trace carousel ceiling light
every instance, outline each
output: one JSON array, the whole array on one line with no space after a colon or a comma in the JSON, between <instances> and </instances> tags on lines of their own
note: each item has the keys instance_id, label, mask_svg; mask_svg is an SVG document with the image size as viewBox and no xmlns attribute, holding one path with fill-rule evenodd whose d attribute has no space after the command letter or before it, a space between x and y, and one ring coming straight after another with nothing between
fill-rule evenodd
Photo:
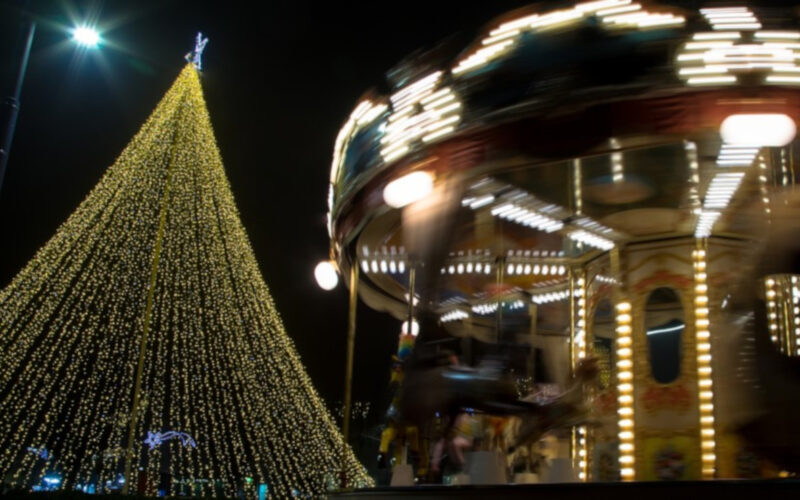
<instances>
[{"instance_id":1,"label":"carousel ceiling light","mask_svg":"<svg viewBox=\"0 0 800 500\"><path fill-rule=\"evenodd\" d=\"M759 151L759 148L722 143L716 162L718 166L724 167L741 166L745 167L751 165L755 159Z\"/></svg>"},{"instance_id":2,"label":"carousel ceiling light","mask_svg":"<svg viewBox=\"0 0 800 500\"><path fill-rule=\"evenodd\" d=\"M394 208L401 208L409 204L420 200L430 194L433 189L433 178L430 173L423 171L416 171L389 182L383 190L383 196L386 204Z\"/></svg>"},{"instance_id":3,"label":"carousel ceiling light","mask_svg":"<svg viewBox=\"0 0 800 500\"><path fill-rule=\"evenodd\" d=\"M698 33L693 36L692 40L733 40L740 39L742 35L738 32L734 31L732 32L708 32Z\"/></svg>"},{"instance_id":4,"label":"carousel ceiling light","mask_svg":"<svg viewBox=\"0 0 800 500\"><path fill-rule=\"evenodd\" d=\"M776 75L770 75L766 77L766 82L771 83L785 83L796 84L800 83L800 77L796 76ZM800 71L800 68L797 68L797 71ZM789 71L795 71L794 69Z\"/></svg>"},{"instance_id":5,"label":"carousel ceiling light","mask_svg":"<svg viewBox=\"0 0 800 500\"><path fill-rule=\"evenodd\" d=\"M567 234L568 237L573 240L605 251L610 250L615 246L614 242L610 240L593 234L583 230L576 230Z\"/></svg>"},{"instance_id":6,"label":"carousel ceiling light","mask_svg":"<svg viewBox=\"0 0 800 500\"><path fill-rule=\"evenodd\" d=\"M692 85L706 85L726 83L735 83L738 79L734 76L713 76L709 77L695 77L687 79L687 84Z\"/></svg>"},{"instance_id":7,"label":"carousel ceiling light","mask_svg":"<svg viewBox=\"0 0 800 500\"><path fill-rule=\"evenodd\" d=\"M455 321L469 318L469 314L463 310L457 309L444 314L440 317L440 321L443 323Z\"/></svg>"},{"instance_id":8,"label":"carousel ceiling light","mask_svg":"<svg viewBox=\"0 0 800 500\"><path fill-rule=\"evenodd\" d=\"M476 199L471 202L469 206L474 210L490 204L496 199L493 195L486 195Z\"/></svg>"},{"instance_id":9,"label":"carousel ceiling light","mask_svg":"<svg viewBox=\"0 0 800 500\"><path fill-rule=\"evenodd\" d=\"M731 199L737 190L745 174L742 172L732 172L728 173L716 174L709 185L704 202L704 209L723 209L727 207Z\"/></svg>"},{"instance_id":10,"label":"carousel ceiling light","mask_svg":"<svg viewBox=\"0 0 800 500\"><path fill-rule=\"evenodd\" d=\"M736 114L728 116L723 122L720 129L721 136L726 143L734 145L744 145L765 147L781 147L789 143L794 139L796 132L795 122L788 116L784 114L772 113L774 114Z\"/></svg>"},{"instance_id":11,"label":"carousel ceiling light","mask_svg":"<svg viewBox=\"0 0 800 500\"><path fill-rule=\"evenodd\" d=\"M324 290L328 291L334 289L338 283L338 275L336 268L330 260L326 260L318 263L314 270L314 274L318 285Z\"/></svg>"},{"instance_id":12,"label":"carousel ceiling light","mask_svg":"<svg viewBox=\"0 0 800 500\"><path fill-rule=\"evenodd\" d=\"M602 17L614 14L618 14L628 12L636 11L641 9L643 7L637 3L619 7L606 9L597 11L596 14Z\"/></svg>"},{"instance_id":13,"label":"carousel ceiling light","mask_svg":"<svg viewBox=\"0 0 800 500\"><path fill-rule=\"evenodd\" d=\"M800 39L800 32L792 31L759 31L755 33L755 38L768 39L783 39L796 40Z\"/></svg>"}]
</instances>

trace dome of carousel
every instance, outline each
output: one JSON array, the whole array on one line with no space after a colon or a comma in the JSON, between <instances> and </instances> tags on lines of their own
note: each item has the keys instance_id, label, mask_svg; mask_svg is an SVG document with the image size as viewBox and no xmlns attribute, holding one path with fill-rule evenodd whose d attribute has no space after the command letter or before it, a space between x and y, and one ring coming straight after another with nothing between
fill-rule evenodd
<instances>
[{"instance_id":1,"label":"dome of carousel","mask_svg":"<svg viewBox=\"0 0 800 500\"><path fill-rule=\"evenodd\" d=\"M503 359L503 374L513 379L521 401L564 394L591 360L599 371L584 394L585 418L544 429L526 444L541 460L518 460L513 456L522 446L501 445L498 434L513 440L512 424L478 424L482 452L492 451L506 461L489 480L468 465L448 480L472 476L470 482L631 481L785 477L799 471L800 435L795 428L800 374L794 364L800 351L800 271L794 248L798 226L796 121L800 115L800 10L740 2L696 4L689 10L674 2L601 1L532 5L491 20L467 46L449 42L409 57L387 73L386 89L365 92L336 137L330 180L328 228L332 261L348 285L366 305L406 322L419 320L414 351L429 346L456 352L466 373L480 373L487 359ZM420 455L435 455L436 436L426 435L423 426L409 447ZM424 457L412 464L417 475L437 466ZM399 465L407 466L402 444L395 444ZM399 343L415 342L405 329ZM380 445L388 453L389 436Z\"/></svg>"}]
</instances>

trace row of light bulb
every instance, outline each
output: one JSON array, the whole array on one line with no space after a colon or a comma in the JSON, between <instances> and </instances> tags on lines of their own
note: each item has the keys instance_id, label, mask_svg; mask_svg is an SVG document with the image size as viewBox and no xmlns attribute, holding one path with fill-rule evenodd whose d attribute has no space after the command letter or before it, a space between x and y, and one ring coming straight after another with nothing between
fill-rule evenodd
<instances>
[{"instance_id":1,"label":"row of light bulb","mask_svg":"<svg viewBox=\"0 0 800 500\"><path fill-rule=\"evenodd\" d=\"M616 244L611 240L589 232L584 230L576 230L567 234L567 237L573 240L601 250L607 251L613 249Z\"/></svg>"},{"instance_id":2,"label":"row of light bulb","mask_svg":"<svg viewBox=\"0 0 800 500\"><path fill-rule=\"evenodd\" d=\"M491 314L497 311L500 303L494 302L495 303L481 304L475 305L471 308L474 313L481 315ZM515 301L502 304L504 308L510 310L516 310L521 309L525 307L525 302L521 300Z\"/></svg>"},{"instance_id":3,"label":"row of light bulb","mask_svg":"<svg viewBox=\"0 0 800 500\"><path fill-rule=\"evenodd\" d=\"M561 301L569 299L569 291L567 290L556 292L550 292L532 295L532 302L539 305Z\"/></svg>"},{"instance_id":4,"label":"row of light bulb","mask_svg":"<svg viewBox=\"0 0 800 500\"><path fill-rule=\"evenodd\" d=\"M403 274L406 270L406 265L404 260L384 259L380 260L376 259L370 260L361 260L360 264L363 272L365 273L398 274Z\"/></svg>"},{"instance_id":5,"label":"row of light bulb","mask_svg":"<svg viewBox=\"0 0 800 500\"><path fill-rule=\"evenodd\" d=\"M492 265L489 263L476 262L478 263L469 262L464 263L450 264L449 266L441 268L441 274L483 274L489 275L492 271Z\"/></svg>"},{"instance_id":6,"label":"row of light bulb","mask_svg":"<svg viewBox=\"0 0 800 500\"><path fill-rule=\"evenodd\" d=\"M551 265L543 264L545 265L533 264L535 265L516 263L518 264L508 263L506 270L506 274L511 275L547 275L562 276L566 274L567 270L564 265Z\"/></svg>"}]
</instances>

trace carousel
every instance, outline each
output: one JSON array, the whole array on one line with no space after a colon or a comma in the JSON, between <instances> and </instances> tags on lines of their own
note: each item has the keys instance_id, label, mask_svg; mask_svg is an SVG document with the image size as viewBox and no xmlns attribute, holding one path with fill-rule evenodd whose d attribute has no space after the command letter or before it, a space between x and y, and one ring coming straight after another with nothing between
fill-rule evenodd
<instances>
[{"instance_id":1,"label":"carousel","mask_svg":"<svg viewBox=\"0 0 800 500\"><path fill-rule=\"evenodd\" d=\"M474 365L487 353L504 352L521 394L563 390L584 358L596 360L599 373L590 395L591 419L549 435L550 464L561 463L560 481L588 482L774 478L794 475L790 468L764 454L741 436L737 404L746 379L729 359L747 356L747 348L728 349L734 325L725 311L762 248L766 232L783 224L796 182L796 121L800 114L800 29L796 10L733 3L686 10L669 3L598 0L557 9L533 5L495 19L467 46L449 42L406 59L387 74L387 92L366 92L337 136L330 178L329 223L331 263L351 290L351 316L357 299L404 322L404 335L416 334L420 311L433 314L465 365ZM776 268L753 277L750 289L766 305L764 322L774 349L786 361L800 353L800 277L790 268ZM543 474L509 472L506 482L548 482ZM350 342L354 341L355 318L351 317ZM427 333L422 323L417 348Z\"/></svg>"}]
</instances>

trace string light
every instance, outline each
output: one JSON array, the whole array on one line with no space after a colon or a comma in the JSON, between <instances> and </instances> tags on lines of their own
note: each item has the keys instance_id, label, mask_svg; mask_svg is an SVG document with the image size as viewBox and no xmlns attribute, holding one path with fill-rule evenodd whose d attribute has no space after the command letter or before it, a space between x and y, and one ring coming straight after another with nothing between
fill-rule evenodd
<instances>
[{"instance_id":1,"label":"string light","mask_svg":"<svg viewBox=\"0 0 800 500\"><path fill-rule=\"evenodd\" d=\"M479 69L491 62L507 54L516 47L524 32L540 32L575 24L591 15L601 19L603 28L635 28L644 29L685 24L685 18L664 12L658 13L643 9L641 5L630 0L600 0L580 3L569 9L562 9L540 14L526 15L513 20L504 22L491 30L475 49L471 51L452 68L452 74L456 76Z\"/></svg>"},{"instance_id":2,"label":"string light","mask_svg":"<svg viewBox=\"0 0 800 500\"><path fill-rule=\"evenodd\" d=\"M240 488L253 497L258 483L268 483L272 495L289 498L293 490L315 497L340 480L343 450L347 450L345 473L349 486L368 486L373 483L342 439L313 386L275 308L240 219L216 143L196 70L189 64L185 68L144 125L84 201L0 295L0 477L21 488L39 482L47 468L63 471L62 489L94 484L100 494L122 471L143 329L149 323L135 424L133 463L146 477L146 494L155 495L162 470L170 471L172 496L188 481L202 494L235 497ZM148 432L177 429L193 438L196 448L172 439L149 451L144 441ZM27 448L48 449L48 468L37 467L39 458ZM150 289L153 301L149 318L144 314ZM244 477L257 478L250 487ZM138 485L136 476L125 481Z\"/></svg>"},{"instance_id":3,"label":"string light","mask_svg":"<svg viewBox=\"0 0 800 500\"><path fill-rule=\"evenodd\" d=\"M633 353L630 346L632 341L632 330L631 303L623 300L616 305L616 327L618 350L617 348L618 411L621 418L618 422L619 427L621 476L623 481L632 481L635 477L634 460L635 462L633 425L634 419L633 386L631 382L633 375Z\"/></svg>"},{"instance_id":4,"label":"string light","mask_svg":"<svg viewBox=\"0 0 800 500\"><path fill-rule=\"evenodd\" d=\"M712 371L710 347L709 314L707 288L706 253L701 244L702 239L697 241L698 249L693 251L695 291L695 325L697 348L698 385L700 398L700 419L702 458L702 478L707 479L714 478L716 463L713 417L714 413Z\"/></svg>"}]
</instances>

